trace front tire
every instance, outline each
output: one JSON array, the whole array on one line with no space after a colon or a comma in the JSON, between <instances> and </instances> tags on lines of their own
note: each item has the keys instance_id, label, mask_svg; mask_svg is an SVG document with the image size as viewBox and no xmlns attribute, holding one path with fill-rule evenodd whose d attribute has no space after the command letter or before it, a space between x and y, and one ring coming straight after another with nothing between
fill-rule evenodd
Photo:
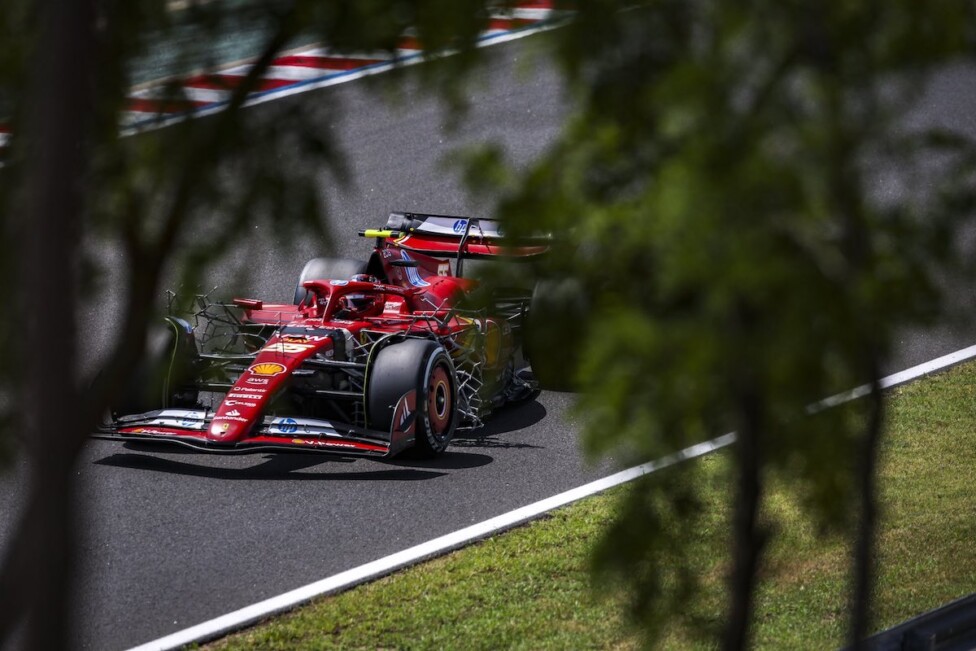
<instances>
[{"instance_id":1,"label":"front tire","mask_svg":"<svg viewBox=\"0 0 976 651\"><path fill-rule=\"evenodd\" d=\"M112 411L118 415L135 414L166 408L192 408L197 404L198 392L195 383L199 357L192 327L184 320L168 316L163 323L151 327L147 335L146 350L144 357L136 366L117 397L113 400Z\"/></svg>"},{"instance_id":2,"label":"front tire","mask_svg":"<svg viewBox=\"0 0 976 651\"><path fill-rule=\"evenodd\" d=\"M370 428L391 432L394 411L401 398L412 391L416 391L415 430L415 450L419 457L432 458L444 452L454 435L459 421L457 376L451 359L443 347L434 341L423 339L408 339L385 347L379 351L369 371L369 382L367 392L367 410Z\"/></svg>"}]
</instances>

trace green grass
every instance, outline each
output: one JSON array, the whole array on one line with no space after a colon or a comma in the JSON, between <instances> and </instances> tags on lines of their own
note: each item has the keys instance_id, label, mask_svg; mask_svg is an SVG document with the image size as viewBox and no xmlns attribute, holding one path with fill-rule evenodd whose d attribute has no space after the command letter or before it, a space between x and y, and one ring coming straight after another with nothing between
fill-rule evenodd
<instances>
[{"instance_id":1,"label":"green grass","mask_svg":"<svg viewBox=\"0 0 976 651\"><path fill-rule=\"evenodd\" d=\"M541 520L460 551L333 597L321 598L310 605L210 645L214 649L443 649L528 649L635 648L641 640L623 620L620 597L599 598L592 587L588 561L593 546L628 486L560 510ZM976 365L966 365L891 392L880 479L884 517L878 539L880 563L875 610L877 629L882 629L976 590L976 502L972 498L976 450ZM757 597L754 641L756 648L831 649L845 644L848 549L841 536L818 534L788 490L773 486L767 514L778 530L763 569L763 583ZM722 530L727 518L727 460L720 453L694 462L702 467L710 509L695 544L712 560L702 564L705 591L692 612L714 623L719 621L724 604ZM680 622L665 632L660 644L667 648L710 648Z\"/></svg>"}]
</instances>

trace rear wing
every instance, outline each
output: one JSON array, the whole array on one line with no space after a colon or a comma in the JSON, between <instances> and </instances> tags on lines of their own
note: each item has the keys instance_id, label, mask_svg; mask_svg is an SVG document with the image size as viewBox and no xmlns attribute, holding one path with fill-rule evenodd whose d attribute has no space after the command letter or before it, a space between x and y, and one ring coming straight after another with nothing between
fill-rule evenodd
<instances>
[{"instance_id":1,"label":"rear wing","mask_svg":"<svg viewBox=\"0 0 976 651\"><path fill-rule=\"evenodd\" d=\"M515 259L531 258L548 252L550 239L546 236L513 239L504 235L499 221L495 220L460 216L397 212L392 212L383 229L368 229L359 233L364 237L391 238L397 246L412 251L443 258L470 258L503 257Z\"/></svg>"}]
</instances>

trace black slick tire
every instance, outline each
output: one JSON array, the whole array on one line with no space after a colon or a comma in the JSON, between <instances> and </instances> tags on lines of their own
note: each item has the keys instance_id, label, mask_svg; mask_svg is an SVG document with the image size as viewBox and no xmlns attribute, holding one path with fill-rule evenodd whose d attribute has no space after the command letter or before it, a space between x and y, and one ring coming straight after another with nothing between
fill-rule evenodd
<instances>
[{"instance_id":1,"label":"black slick tire","mask_svg":"<svg viewBox=\"0 0 976 651\"><path fill-rule=\"evenodd\" d=\"M376 356L369 370L367 401L368 426L375 430L390 431L395 410L400 398L412 390L416 391L415 455L422 458L432 458L444 452L454 435L459 421L457 376L451 358L440 344L434 341L423 339L407 339L383 348Z\"/></svg>"},{"instance_id":2,"label":"black slick tire","mask_svg":"<svg viewBox=\"0 0 976 651\"><path fill-rule=\"evenodd\" d=\"M128 382L122 387L120 393L113 402L112 409L116 414L136 414L164 408L189 408L197 405L198 393L194 383L197 371L198 353L191 326L184 320L168 316L163 323L151 327L148 332L145 355L133 370Z\"/></svg>"},{"instance_id":3,"label":"black slick tire","mask_svg":"<svg viewBox=\"0 0 976 651\"><path fill-rule=\"evenodd\" d=\"M558 391L573 391L577 389L576 378L580 361L580 348L585 336L585 317L589 308L580 284L571 278L558 281L540 281L533 291L526 319L523 343L523 351L531 364L534 376L543 389Z\"/></svg>"}]
</instances>

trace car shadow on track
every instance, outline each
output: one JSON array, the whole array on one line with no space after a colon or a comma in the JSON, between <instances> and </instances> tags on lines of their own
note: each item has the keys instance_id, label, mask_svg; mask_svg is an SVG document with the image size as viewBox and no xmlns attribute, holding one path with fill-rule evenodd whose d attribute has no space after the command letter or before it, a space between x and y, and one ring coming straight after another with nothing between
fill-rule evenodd
<instances>
[{"instance_id":1,"label":"car shadow on track","mask_svg":"<svg viewBox=\"0 0 976 651\"><path fill-rule=\"evenodd\" d=\"M382 464L403 468L438 470L458 470L469 469L488 465L494 461L493 457L486 455L459 451L456 447L456 437L448 449L437 457L424 459L412 456L410 450L398 456L388 459L381 460Z\"/></svg>"},{"instance_id":2,"label":"car shadow on track","mask_svg":"<svg viewBox=\"0 0 976 651\"><path fill-rule=\"evenodd\" d=\"M543 420L547 414L546 408L536 400L526 402L502 408L488 419L484 426L471 432L464 432L456 435L451 444L451 448L483 448L506 449L538 449L540 446L516 440L499 437L502 435L523 430Z\"/></svg>"},{"instance_id":3,"label":"car shadow on track","mask_svg":"<svg viewBox=\"0 0 976 651\"><path fill-rule=\"evenodd\" d=\"M321 465L348 462L353 460L328 458L323 455L297 454L278 454L266 456L263 463L246 467L225 467L196 464L140 452L126 452L113 454L93 462L94 465L106 466L224 480L266 480L365 481L416 481L434 479L448 473L438 472L436 466L429 469L405 468L356 471L328 472L327 468L322 472L300 472L307 468ZM467 455L482 458L485 455Z\"/></svg>"},{"instance_id":4,"label":"car shadow on track","mask_svg":"<svg viewBox=\"0 0 976 651\"><path fill-rule=\"evenodd\" d=\"M448 450L438 458L423 460L410 457L409 453L387 460L377 460L389 469L333 472L326 466L319 472L300 472L308 468L325 464L351 464L358 460L317 454L285 453L265 455L263 463L244 467L233 467L191 462L170 458L175 455L201 459L198 452L160 445L126 443L125 452L112 454L92 462L97 465L225 480L273 480L277 479L329 481L419 481L433 479L446 475L445 471L475 468L493 463L493 456L467 451L473 449L533 449L541 446L498 437L522 430L540 422L547 414L546 407L534 400L500 409L480 428L472 432L463 432L456 435Z\"/></svg>"}]
</instances>

